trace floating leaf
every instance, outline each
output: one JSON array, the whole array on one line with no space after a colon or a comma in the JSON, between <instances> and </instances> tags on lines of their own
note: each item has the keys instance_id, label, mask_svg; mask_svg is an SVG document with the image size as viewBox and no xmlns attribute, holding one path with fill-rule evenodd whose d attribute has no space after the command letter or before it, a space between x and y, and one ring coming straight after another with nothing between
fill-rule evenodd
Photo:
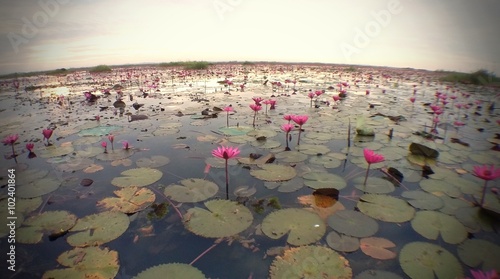
<instances>
[{"instance_id":1,"label":"floating leaf","mask_svg":"<svg viewBox=\"0 0 500 279\"><path fill-rule=\"evenodd\" d=\"M305 246L303 247L291 248L285 251L284 256L277 256L271 265L270 270L270 279L295 278L330 278L345 279L352 278L352 271L347 260L336 252L328 248L320 246Z\"/></svg>"},{"instance_id":2,"label":"floating leaf","mask_svg":"<svg viewBox=\"0 0 500 279\"><path fill-rule=\"evenodd\" d=\"M429 279L434 279L437 277L438 279L453 278L463 278L463 270L461 264L455 256L445 249L437 245L425 242L411 242L403 247L400 252L399 259L400 264L403 270L410 278Z\"/></svg>"},{"instance_id":3,"label":"floating leaf","mask_svg":"<svg viewBox=\"0 0 500 279\"><path fill-rule=\"evenodd\" d=\"M257 189L255 187L251 187L244 185L242 186L238 186L233 192L235 196L240 197L249 197L253 195L257 192Z\"/></svg>"},{"instance_id":4,"label":"floating leaf","mask_svg":"<svg viewBox=\"0 0 500 279\"><path fill-rule=\"evenodd\" d=\"M67 231L74 226L76 221L77 217L69 212L65 211L47 211L40 214L31 217L25 220L21 228L17 229L16 240L21 243L33 244L41 241L44 233L53 234L61 233Z\"/></svg>"},{"instance_id":5,"label":"floating leaf","mask_svg":"<svg viewBox=\"0 0 500 279\"><path fill-rule=\"evenodd\" d=\"M54 191L60 187L61 183L57 178L53 177L46 177L27 183L19 183L16 190L16 196L20 198L32 198L41 196Z\"/></svg>"},{"instance_id":6,"label":"floating leaf","mask_svg":"<svg viewBox=\"0 0 500 279\"><path fill-rule=\"evenodd\" d=\"M169 163L170 159L167 157L160 155L154 155L150 158L141 158L136 161L136 165L139 167L144 168L156 168L161 167Z\"/></svg>"},{"instance_id":7,"label":"floating leaf","mask_svg":"<svg viewBox=\"0 0 500 279\"><path fill-rule=\"evenodd\" d=\"M218 192L219 188L216 184L212 182L207 180L194 178L186 179L179 182L183 185L172 185L165 187L164 194L169 197L178 202L198 202L203 201L214 196Z\"/></svg>"},{"instance_id":8,"label":"floating leaf","mask_svg":"<svg viewBox=\"0 0 500 279\"><path fill-rule=\"evenodd\" d=\"M146 186L152 184L161 179L162 175L162 172L156 169L146 168L137 168L135 169L130 169L125 171L120 174L123 176L116 177L112 179L111 184L118 187L127 187L134 186L141 187Z\"/></svg>"},{"instance_id":9,"label":"floating leaf","mask_svg":"<svg viewBox=\"0 0 500 279\"><path fill-rule=\"evenodd\" d=\"M357 178L353 179L353 183L354 183L356 188L364 192L374 194L385 194L393 192L395 189L394 185L389 181L385 179L377 177L368 177L366 184L365 186L364 183L364 177L355 177Z\"/></svg>"},{"instance_id":10,"label":"floating leaf","mask_svg":"<svg viewBox=\"0 0 500 279\"><path fill-rule=\"evenodd\" d=\"M359 239L357 238L345 235L340 235L336 232L335 231L331 231L326 237L326 241L329 246L335 250L343 252L353 252L359 249L360 246Z\"/></svg>"},{"instance_id":11,"label":"floating leaf","mask_svg":"<svg viewBox=\"0 0 500 279\"><path fill-rule=\"evenodd\" d=\"M87 187L93 184L94 181L93 180L88 178L85 178L81 180L80 183L81 186Z\"/></svg>"},{"instance_id":12,"label":"floating leaf","mask_svg":"<svg viewBox=\"0 0 500 279\"><path fill-rule=\"evenodd\" d=\"M327 146L323 145L305 144L303 144L296 147L297 152L298 151L305 154L312 155L325 154L329 152L330 150Z\"/></svg>"},{"instance_id":13,"label":"floating leaf","mask_svg":"<svg viewBox=\"0 0 500 279\"><path fill-rule=\"evenodd\" d=\"M331 153L327 153L329 154L318 156L314 156L308 161L312 164L321 165L326 168L336 168L340 166L341 165L341 161L338 157L340 156L337 154Z\"/></svg>"},{"instance_id":14,"label":"floating leaf","mask_svg":"<svg viewBox=\"0 0 500 279\"><path fill-rule=\"evenodd\" d=\"M303 179L299 177L296 177L292 179L287 181L277 182L266 182L264 183L265 187L269 189L273 189L277 188L277 191L280 192L285 193L289 193L294 192L300 189L304 186Z\"/></svg>"},{"instance_id":15,"label":"floating leaf","mask_svg":"<svg viewBox=\"0 0 500 279\"><path fill-rule=\"evenodd\" d=\"M489 232L491 232L494 230L493 227L496 221L494 217L486 213L485 211L478 207L462 207L455 210L455 217L465 226L466 226L468 231L474 233L478 232L482 230Z\"/></svg>"},{"instance_id":16,"label":"floating leaf","mask_svg":"<svg viewBox=\"0 0 500 279\"><path fill-rule=\"evenodd\" d=\"M435 210L441 208L444 204L442 200L438 197L434 195L418 190L416 191L405 191L400 195L403 197L410 199L408 202L409 204L418 209L431 210Z\"/></svg>"},{"instance_id":17,"label":"floating leaf","mask_svg":"<svg viewBox=\"0 0 500 279\"><path fill-rule=\"evenodd\" d=\"M84 137L90 136L91 137L97 137L95 136L101 137L109 134L114 131L121 129L123 128L119 126L97 126L97 127L81 130L78 134L79 136Z\"/></svg>"},{"instance_id":18,"label":"floating leaf","mask_svg":"<svg viewBox=\"0 0 500 279\"><path fill-rule=\"evenodd\" d=\"M63 253L56 259L60 264L69 268L49 270L45 272L42 278L44 279L57 278L99 278L103 279L107 278L112 279L117 275L119 269L118 254L116 251L110 250L107 248L95 247L77 248Z\"/></svg>"},{"instance_id":19,"label":"floating leaf","mask_svg":"<svg viewBox=\"0 0 500 279\"><path fill-rule=\"evenodd\" d=\"M94 173L96 172L104 169L105 168L101 165L91 164L93 165L91 165L83 170L84 173Z\"/></svg>"},{"instance_id":20,"label":"floating leaf","mask_svg":"<svg viewBox=\"0 0 500 279\"><path fill-rule=\"evenodd\" d=\"M469 239L465 241L465 242L458 246L458 255L461 260L467 265L473 268L478 268L482 270L500 270L500 246L493 243L482 239Z\"/></svg>"},{"instance_id":21,"label":"floating leaf","mask_svg":"<svg viewBox=\"0 0 500 279\"><path fill-rule=\"evenodd\" d=\"M46 147L45 149L41 149L35 153L40 157L43 158L50 158L62 156L67 155L73 152L74 148L71 146L58 146L60 147L53 145Z\"/></svg>"},{"instance_id":22,"label":"floating leaf","mask_svg":"<svg viewBox=\"0 0 500 279\"><path fill-rule=\"evenodd\" d=\"M323 207L323 205L317 205L317 200L316 195L305 195L307 196L302 196L298 197L298 199L299 203L304 205L311 206L308 208L303 208L306 210L316 213L322 220L326 221L326 219L330 216L334 214L338 211L344 210L345 208L342 203L338 202L340 201L335 201L334 204L328 207Z\"/></svg>"},{"instance_id":23,"label":"floating leaf","mask_svg":"<svg viewBox=\"0 0 500 279\"><path fill-rule=\"evenodd\" d=\"M304 183L307 186L314 189L327 188L334 188L338 190L345 188L347 184L346 185L345 179L338 175L329 173L321 172L310 172L303 175Z\"/></svg>"},{"instance_id":24,"label":"floating leaf","mask_svg":"<svg viewBox=\"0 0 500 279\"><path fill-rule=\"evenodd\" d=\"M73 246L83 247L86 246L100 245L111 241L122 235L127 229L130 222L128 216L122 212L114 211L107 211L105 212L89 215L78 220L75 226L69 232L76 232L75 234L71 235L67 238L68 243Z\"/></svg>"},{"instance_id":25,"label":"floating leaf","mask_svg":"<svg viewBox=\"0 0 500 279\"><path fill-rule=\"evenodd\" d=\"M125 213L133 213L144 209L150 205L155 201L155 194L150 190L146 188L131 187L127 187L113 192L119 197L112 197L104 198L96 204L103 207L107 209L119 211Z\"/></svg>"},{"instance_id":26,"label":"floating leaf","mask_svg":"<svg viewBox=\"0 0 500 279\"><path fill-rule=\"evenodd\" d=\"M461 191L456 187L446 181L432 179L428 179L426 180L422 180L420 183L420 187L425 191L429 193L443 193L453 198L456 198L461 196Z\"/></svg>"},{"instance_id":27,"label":"floating leaf","mask_svg":"<svg viewBox=\"0 0 500 279\"><path fill-rule=\"evenodd\" d=\"M360 241L360 247L363 252L364 253L369 256L376 259L384 260L396 258L396 253L387 249L388 248L393 248L397 246L391 241L384 238L374 237L369 237L367 238L362 238Z\"/></svg>"},{"instance_id":28,"label":"floating leaf","mask_svg":"<svg viewBox=\"0 0 500 279\"><path fill-rule=\"evenodd\" d=\"M351 210L342 210L337 212L333 215L328 218L328 225L332 228L338 232L351 236L356 237L366 237L374 235L378 230L379 226L377 222L373 219L367 216L360 212Z\"/></svg>"},{"instance_id":29,"label":"floating leaf","mask_svg":"<svg viewBox=\"0 0 500 279\"><path fill-rule=\"evenodd\" d=\"M285 151L275 154L276 158L283 162L290 163L296 163L305 161L308 157L307 155L297 151Z\"/></svg>"},{"instance_id":30,"label":"floating leaf","mask_svg":"<svg viewBox=\"0 0 500 279\"><path fill-rule=\"evenodd\" d=\"M161 279L165 278L188 279L206 279L205 275L198 269L192 266L187 264L177 263L172 263L168 264L164 264L152 267L141 272L136 276L132 278L137 279Z\"/></svg>"},{"instance_id":31,"label":"floating leaf","mask_svg":"<svg viewBox=\"0 0 500 279\"><path fill-rule=\"evenodd\" d=\"M235 235L248 228L254 219L249 209L244 206L232 201L224 200L212 200L204 203L208 210L197 207L189 209L184 218L184 223L187 229L194 233L205 237L214 238L226 237Z\"/></svg>"},{"instance_id":32,"label":"floating leaf","mask_svg":"<svg viewBox=\"0 0 500 279\"><path fill-rule=\"evenodd\" d=\"M409 205L406 201L393 197L385 195L366 194L360 197L360 201L357 203L357 207L365 214L375 219L387 222L393 222L397 223L404 222L411 220L414 216L415 212L414 208Z\"/></svg>"},{"instance_id":33,"label":"floating leaf","mask_svg":"<svg viewBox=\"0 0 500 279\"><path fill-rule=\"evenodd\" d=\"M126 167L128 167L132 165L132 160L125 158L123 159L117 159L112 161L111 164L113 166L117 166L122 165Z\"/></svg>"},{"instance_id":34,"label":"floating leaf","mask_svg":"<svg viewBox=\"0 0 500 279\"><path fill-rule=\"evenodd\" d=\"M280 165L272 164L260 165L260 167L263 169L259 170L252 169L250 172L251 175L259 179L266 181L284 181L289 180L295 177L296 173L295 169L289 166Z\"/></svg>"},{"instance_id":35,"label":"floating leaf","mask_svg":"<svg viewBox=\"0 0 500 279\"><path fill-rule=\"evenodd\" d=\"M96 159L103 161L114 161L123 159L127 158L131 156L135 153L133 149L116 149L114 150L109 150L105 153L101 153L96 156Z\"/></svg>"},{"instance_id":36,"label":"floating leaf","mask_svg":"<svg viewBox=\"0 0 500 279\"><path fill-rule=\"evenodd\" d=\"M255 154L251 153L250 156L246 157L242 157L237 159L238 162L242 164L253 165L263 165L271 161L274 161L275 157L276 156L272 153L270 153L264 156L261 156L259 155L261 154ZM256 158L257 156L259 156L261 157Z\"/></svg>"},{"instance_id":37,"label":"floating leaf","mask_svg":"<svg viewBox=\"0 0 500 279\"><path fill-rule=\"evenodd\" d=\"M465 228L455 217L447 215L443 213L432 211L419 211L411 222L413 229L421 235L432 240L436 240L440 234L444 241L451 244L456 244L464 241L467 237L467 232Z\"/></svg>"},{"instance_id":38,"label":"floating leaf","mask_svg":"<svg viewBox=\"0 0 500 279\"><path fill-rule=\"evenodd\" d=\"M443 201L444 205L443 207L438 210L441 212L450 215L454 215L457 210L461 208L467 208L475 206L472 203L462 199L456 198L452 198L446 195L443 195L439 198Z\"/></svg>"},{"instance_id":39,"label":"floating leaf","mask_svg":"<svg viewBox=\"0 0 500 279\"><path fill-rule=\"evenodd\" d=\"M312 243L319 240L324 234L326 230L326 226L319 216L304 209L290 208L288 209L283 209L273 212L266 216L262 223L262 230L264 234L273 239L281 238L283 235L288 234L287 242L293 245L304 245Z\"/></svg>"},{"instance_id":40,"label":"floating leaf","mask_svg":"<svg viewBox=\"0 0 500 279\"><path fill-rule=\"evenodd\" d=\"M355 279L401 279L403 278L394 273L386 271L380 270L366 270L356 276Z\"/></svg>"},{"instance_id":41,"label":"floating leaf","mask_svg":"<svg viewBox=\"0 0 500 279\"><path fill-rule=\"evenodd\" d=\"M224 127L219 129L219 131L228 136L236 136L245 135L249 132L253 130L253 128L248 126L239 126L237 127Z\"/></svg>"}]
</instances>

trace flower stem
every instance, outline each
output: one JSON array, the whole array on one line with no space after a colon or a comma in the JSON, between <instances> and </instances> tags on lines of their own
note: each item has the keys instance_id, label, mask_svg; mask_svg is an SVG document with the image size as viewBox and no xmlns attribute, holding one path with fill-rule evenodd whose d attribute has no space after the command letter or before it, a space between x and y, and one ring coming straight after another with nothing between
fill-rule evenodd
<instances>
[{"instance_id":1,"label":"flower stem","mask_svg":"<svg viewBox=\"0 0 500 279\"><path fill-rule=\"evenodd\" d=\"M226 183L226 199L229 199L229 191L228 174L228 159L226 159L225 162L225 167Z\"/></svg>"},{"instance_id":2,"label":"flower stem","mask_svg":"<svg viewBox=\"0 0 500 279\"><path fill-rule=\"evenodd\" d=\"M363 186L364 185L366 185L367 180L371 164L368 164L368 166L365 177L364 182Z\"/></svg>"},{"instance_id":3,"label":"flower stem","mask_svg":"<svg viewBox=\"0 0 500 279\"><path fill-rule=\"evenodd\" d=\"M228 128L229 126L229 112L227 112L227 117L226 122Z\"/></svg>"},{"instance_id":4,"label":"flower stem","mask_svg":"<svg viewBox=\"0 0 500 279\"><path fill-rule=\"evenodd\" d=\"M11 144L12 152L12 157L15 157L16 156L14 148L14 144Z\"/></svg>"},{"instance_id":5,"label":"flower stem","mask_svg":"<svg viewBox=\"0 0 500 279\"><path fill-rule=\"evenodd\" d=\"M485 179L484 183L482 195L481 202L481 207L483 206L486 192L487 184L488 181L486 180Z\"/></svg>"},{"instance_id":6,"label":"flower stem","mask_svg":"<svg viewBox=\"0 0 500 279\"><path fill-rule=\"evenodd\" d=\"M257 111L255 111L254 113L253 124L254 129L255 127L255 122Z\"/></svg>"},{"instance_id":7,"label":"flower stem","mask_svg":"<svg viewBox=\"0 0 500 279\"><path fill-rule=\"evenodd\" d=\"M302 130L302 126L300 124L299 128L299 132L298 136L297 145L300 145L300 139Z\"/></svg>"}]
</instances>

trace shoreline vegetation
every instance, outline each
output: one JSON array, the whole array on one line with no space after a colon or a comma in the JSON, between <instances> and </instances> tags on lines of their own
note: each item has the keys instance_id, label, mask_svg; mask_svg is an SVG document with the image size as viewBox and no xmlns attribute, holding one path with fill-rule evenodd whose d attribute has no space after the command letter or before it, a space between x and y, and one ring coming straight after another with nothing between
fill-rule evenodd
<instances>
[{"instance_id":1,"label":"shoreline vegetation","mask_svg":"<svg viewBox=\"0 0 500 279\"><path fill-rule=\"evenodd\" d=\"M294 63L290 62L276 62L258 61L254 62L248 61L238 62L240 61L220 62L194 61L174 61L172 62L115 65L109 66L104 64L92 67L70 68L61 68L53 70L15 73L0 75L0 79L11 79L36 76L39 75L63 76L78 71L87 71L91 73L110 72L115 68L136 67L180 68L187 70L203 70L207 69L211 66L220 64L249 66L256 65L316 65L327 66L346 67L350 71L357 71L357 68L364 68L368 67L377 68L385 68L409 70L430 72L434 72L437 76L439 81L444 82L489 86L500 87L500 78L494 74L484 69L480 69L476 71L468 73L452 71L438 70L434 71L410 68L403 68L379 66L357 65L351 65L327 63L301 62Z\"/></svg>"}]
</instances>

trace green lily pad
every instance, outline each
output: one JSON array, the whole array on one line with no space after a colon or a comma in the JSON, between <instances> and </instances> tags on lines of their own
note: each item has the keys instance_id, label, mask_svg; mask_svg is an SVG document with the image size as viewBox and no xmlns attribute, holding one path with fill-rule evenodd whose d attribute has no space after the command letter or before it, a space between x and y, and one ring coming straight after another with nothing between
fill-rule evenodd
<instances>
[{"instance_id":1,"label":"green lily pad","mask_svg":"<svg viewBox=\"0 0 500 279\"><path fill-rule=\"evenodd\" d=\"M302 144L298 146L297 145L296 150L302 153L310 155L326 154L331 151L330 150L327 146L323 145L306 144Z\"/></svg>"},{"instance_id":2,"label":"green lily pad","mask_svg":"<svg viewBox=\"0 0 500 279\"><path fill-rule=\"evenodd\" d=\"M440 234L442 238L445 242L452 244L459 244L467 238L467 232L465 226L460 223L455 217L434 211L420 211L416 213L415 218L411 222L413 229L418 233L428 239L436 240Z\"/></svg>"},{"instance_id":3,"label":"green lily pad","mask_svg":"<svg viewBox=\"0 0 500 279\"><path fill-rule=\"evenodd\" d=\"M488 241L481 239L469 239L465 241L465 242L458 246L458 255L461 260L468 266L475 268L479 268L482 270L500 270L500 246Z\"/></svg>"},{"instance_id":4,"label":"green lily pad","mask_svg":"<svg viewBox=\"0 0 500 279\"><path fill-rule=\"evenodd\" d=\"M367 216L360 212L351 210L342 210L337 212L333 215L328 218L327 222L329 226L338 232L351 236L356 237L366 237L374 235L378 230L379 226L377 222L373 219Z\"/></svg>"},{"instance_id":5,"label":"green lily pad","mask_svg":"<svg viewBox=\"0 0 500 279\"><path fill-rule=\"evenodd\" d=\"M140 211L144 209L150 205L155 201L155 194L150 190L146 188L130 187L126 187L113 192L119 197L111 197L105 198L97 202L97 205L106 208L106 209L119 211L125 213L132 213Z\"/></svg>"},{"instance_id":6,"label":"green lily pad","mask_svg":"<svg viewBox=\"0 0 500 279\"><path fill-rule=\"evenodd\" d=\"M463 199L456 198L452 198L446 195L443 195L439 198L443 201L444 205L443 207L438 210L441 212L450 215L455 215L455 213L458 209L463 208L469 208L474 206L472 203L467 201Z\"/></svg>"},{"instance_id":7,"label":"green lily pad","mask_svg":"<svg viewBox=\"0 0 500 279\"><path fill-rule=\"evenodd\" d=\"M136 152L132 149L116 149L114 150L109 150L106 153L102 152L100 154L96 155L96 159L103 161L112 161L124 159L130 157Z\"/></svg>"},{"instance_id":8,"label":"green lily pad","mask_svg":"<svg viewBox=\"0 0 500 279\"><path fill-rule=\"evenodd\" d=\"M369 176L367 180L366 185L364 185L364 177L359 176L352 180L355 185L355 189L356 188L366 193L377 194L385 194L393 192L395 189L394 185L389 181L385 179L377 177L371 177Z\"/></svg>"},{"instance_id":9,"label":"green lily pad","mask_svg":"<svg viewBox=\"0 0 500 279\"><path fill-rule=\"evenodd\" d=\"M238 136L245 135L249 132L253 130L253 128L248 126L240 126L236 127L224 127L219 129L219 131L225 135L230 136Z\"/></svg>"},{"instance_id":10,"label":"green lily pad","mask_svg":"<svg viewBox=\"0 0 500 279\"><path fill-rule=\"evenodd\" d=\"M72 250L63 253L56 259L60 264L68 268L49 270L45 272L42 278L44 279L57 278L73 278L77 279L92 278L113 279L117 274L119 269L118 254L116 251L110 250L108 248L94 247L81 248L77 247Z\"/></svg>"},{"instance_id":11,"label":"green lily pad","mask_svg":"<svg viewBox=\"0 0 500 279\"><path fill-rule=\"evenodd\" d=\"M73 146L60 146L52 145L42 149L41 149L36 152L37 156L41 157L42 158L50 158L62 156L67 155L73 152L74 150Z\"/></svg>"},{"instance_id":12,"label":"green lily pad","mask_svg":"<svg viewBox=\"0 0 500 279\"><path fill-rule=\"evenodd\" d=\"M420 183L420 187L425 191L429 193L436 193L438 194L443 193L453 198L455 198L460 197L462 193L461 193L460 189L459 189L446 181L432 179L428 179L426 180L422 180Z\"/></svg>"},{"instance_id":13,"label":"green lily pad","mask_svg":"<svg viewBox=\"0 0 500 279\"><path fill-rule=\"evenodd\" d=\"M109 134L112 132L123 128L119 126L115 126L109 125L111 126L99 126L92 128L81 130L78 134L79 136L84 137L88 136L92 137L97 136L101 136L101 137Z\"/></svg>"},{"instance_id":14,"label":"green lily pad","mask_svg":"<svg viewBox=\"0 0 500 279\"><path fill-rule=\"evenodd\" d=\"M329 153L324 155L318 156L314 156L310 159L309 163L317 165L321 165L326 168L336 168L340 166L342 162L341 161L338 157L340 157L339 156L333 153Z\"/></svg>"},{"instance_id":15,"label":"green lily pad","mask_svg":"<svg viewBox=\"0 0 500 279\"><path fill-rule=\"evenodd\" d=\"M318 246L305 246L287 249L283 256L277 256L271 265L270 270L270 279L280 279L285 278L289 279L312 278L330 278L345 279L352 278L352 271L347 260L342 256L333 250L326 247Z\"/></svg>"},{"instance_id":16,"label":"green lily pad","mask_svg":"<svg viewBox=\"0 0 500 279\"><path fill-rule=\"evenodd\" d=\"M322 172L308 172L302 176L304 180L304 184L309 187L314 189L329 188L334 188L338 190L345 188L347 184L344 178L338 175L330 173Z\"/></svg>"},{"instance_id":17,"label":"green lily pad","mask_svg":"<svg viewBox=\"0 0 500 279\"><path fill-rule=\"evenodd\" d=\"M400 196L407 198L409 204L418 209L429 210L435 210L443 207L444 203L440 198L436 196L420 190L414 191L404 191Z\"/></svg>"},{"instance_id":18,"label":"green lily pad","mask_svg":"<svg viewBox=\"0 0 500 279\"><path fill-rule=\"evenodd\" d=\"M224 200L212 200L204 203L208 210L199 207L191 208L188 211L184 216L184 224L188 230L198 235L211 238L216 238L232 236L237 234L248 228L254 219L249 209L244 206L232 201Z\"/></svg>"},{"instance_id":19,"label":"green lily pad","mask_svg":"<svg viewBox=\"0 0 500 279\"><path fill-rule=\"evenodd\" d=\"M16 190L16 197L23 198L32 198L41 196L54 191L60 187L61 183L58 179L54 177L48 176L49 177L44 177L40 179L26 183L19 183Z\"/></svg>"},{"instance_id":20,"label":"green lily pad","mask_svg":"<svg viewBox=\"0 0 500 279\"><path fill-rule=\"evenodd\" d=\"M334 231L331 231L326 237L326 241L328 245L329 246L333 249L337 251L344 252L353 252L359 249L360 245L359 240L358 238L345 235L341 235Z\"/></svg>"},{"instance_id":21,"label":"green lily pad","mask_svg":"<svg viewBox=\"0 0 500 279\"><path fill-rule=\"evenodd\" d=\"M267 164L259 166L263 169L259 169L261 170L252 169L250 172L251 175L259 179L266 181L284 181L289 180L295 177L296 173L295 169L289 166L273 164Z\"/></svg>"},{"instance_id":22,"label":"green lily pad","mask_svg":"<svg viewBox=\"0 0 500 279\"><path fill-rule=\"evenodd\" d=\"M75 157L81 157L88 158L96 156L104 152L102 147L93 146L89 146L84 149L75 151Z\"/></svg>"},{"instance_id":23,"label":"green lily pad","mask_svg":"<svg viewBox=\"0 0 500 279\"><path fill-rule=\"evenodd\" d=\"M276 158L283 162L290 163L296 163L305 161L308 157L308 156L304 154L297 151L285 151L275 154L275 156Z\"/></svg>"},{"instance_id":24,"label":"green lily pad","mask_svg":"<svg viewBox=\"0 0 500 279\"><path fill-rule=\"evenodd\" d=\"M277 191L283 193L289 193L294 192L300 189L304 186L304 183L303 179L299 177L296 177L292 179L287 181L277 182L264 182L264 186L269 189L276 189L277 187Z\"/></svg>"},{"instance_id":25,"label":"green lily pad","mask_svg":"<svg viewBox=\"0 0 500 279\"><path fill-rule=\"evenodd\" d=\"M365 214L375 219L387 222L393 222L397 223L409 221L413 218L415 213L415 209L409 205L406 201L393 197L385 195L366 194L360 197L360 201L357 203L357 207Z\"/></svg>"},{"instance_id":26,"label":"green lily pad","mask_svg":"<svg viewBox=\"0 0 500 279\"><path fill-rule=\"evenodd\" d=\"M287 209L282 209L271 213L265 217L262 223L262 230L265 235L273 239L277 239L280 238L286 234L288 234L287 242L297 246L309 244L319 240L325 234L326 228L325 224L318 215L307 210L294 208Z\"/></svg>"},{"instance_id":27,"label":"green lily pad","mask_svg":"<svg viewBox=\"0 0 500 279\"><path fill-rule=\"evenodd\" d=\"M55 234L60 233L67 231L74 226L76 221L77 217L69 212L65 211L47 211L40 214L31 217L25 220L21 228L17 229L16 240L21 243L32 244L39 243L45 233L51 234Z\"/></svg>"},{"instance_id":28,"label":"green lily pad","mask_svg":"<svg viewBox=\"0 0 500 279\"><path fill-rule=\"evenodd\" d=\"M116 177L112 179L111 184L118 187L127 187L134 186L141 187L146 186L152 184L161 179L162 175L162 172L156 169L146 168L137 168L135 169L130 169L125 171L120 174L123 176Z\"/></svg>"},{"instance_id":29,"label":"green lily pad","mask_svg":"<svg viewBox=\"0 0 500 279\"><path fill-rule=\"evenodd\" d=\"M265 139L267 140L256 140L251 143L252 146L264 149L272 149L281 146L281 143L278 141L270 139Z\"/></svg>"},{"instance_id":30,"label":"green lily pad","mask_svg":"<svg viewBox=\"0 0 500 279\"><path fill-rule=\"evenodd\" d=\"M177 133L180 131L179 128L182 127L182 123L177 123L171 122L173 123L165 123L158 126L156 130L154 130L152 134L155 136L161 136L172 135Z\"/></svg>"},{"instance_id":31,"label":"green lily pad","mask_svg":"<svg viewBox=\"0 0 500 279\"><path fill-rule=\"evenodd\" d=\"M16 228L20 227L24 220L24 215L29 213L39 207L42 203L42 197L35 197L37 198L28 199L16 198L15 215L17 217L16 222ZM3 220L7 220L7 216L13 216L8 212L10 212L8 204L9 199L5 198L5 199L0 200L0 216ZM1 238L9 234L10 228L6 226L0 226L0 238Z\"/></svg>"},{"instance_id":32,"label":"green lily pad","mask_svg":"<svg viewBox=\"0 0 500 279\"><path fill-rule=\"evenodd\" d=\"M167 157L160 155L154 155L150 158L141 158L136 161L136 165L139 167L144 168L157 168L165 165L169 163L170 159Z\"/></svg>"},{"instance_id":33,"label":"green lily pad","mask_svg":"<svg viewBox=\"0 0 500 279\"><path fill-rule=\"evenodd\" d=\"M332 139L333 137L334 136L330 133L316 132L310 132L305 134L305 138L307 138L313 140L324 141L328 141Z\"/></svg>"},{"instance_id":34,"label":"green lily pad","mask_svg":"<svg viewBox=\"0 0 500 279\"><path fill-rule=\"evenodd\" d=\"M255 138L263 137L268 138L275 137L277 134L277 132L273 130L262 129L258 129L256 130L252 130L247 133L247 135L252 137Z\"/></svg>"},{"instance_id":35,"label":"green lily pad","mask_svg":"<svg viewBox=\"0 0 500 279\"><path fill-rule=\"evenodd\" d=\"M69 232L76 232L68 237L67 238L69 245L81 247L99 245L109 242L119 237L126 231L129 226L130 221L128 216L124 213L116 211L105 211L105 212L89 215L78 220L75 226Z\"/></svg>"},{"instance_id":36,"label":"green lily pad","mask_svg":"<svg viewBox=\"0 0 500 279\"><path fill-rule=\"evenodd\" d=\"M171 263L167 264L164 264L151 267L141 272L134 277L134 279L162 279L166 278L187 279L206 279L205 275L197 268L187 264L177 263Z\"/></svg>"},{"instance_id":37,"label":"green lily pad","mask_svg":"<svg viewBox=\"0 0 500 279\"><path fill-rule=\"evenodd\" d=\"M440 246L425 242L411 242L403 247L400 252L399 261L403 270L410 278L429 279L434 279L437 277L438 279L453 278L463 278L463 270L461 265L457 258L451 253Z\"/></svg>"},{"instance_id":38,"label":"green lily pad","mask_svg":"<svg viewBox=\"0 0 500 279\"><path fill-rule=\"evenodd\" d=\"M493 228L496 221L494 217L485 213L481 208L477 207L462 207L455 210L455 217L466 227L469 232L476 233L482 230L489 232L491 232L494 230Z\"/></svg>"},{"instance_id":39,"label":"green lily pad","mask_svg":"<svg viewBox=\"0 0 500 279\"><path fill-rule=\"evenodd\" d=\"M378 270L366 270L354 277L356 279L401 279L403 278L394 273L388 271Z\"/></svg>"},{"instance_id":40,"label":"green lily pad","mask_svg":"<svg viewBox=\"0 0 500 279\"><path fill-rule=\"evenodd\" d=\"M165 196L170 197L174 200L178 202L198 202L203 201L214 196L218 192L219 188L216 184L210 181L203 179L192 178L190 179L185 179L179 182L183 185L171 185L166 187L164 191Z\"/></svg>"}]
</instances>

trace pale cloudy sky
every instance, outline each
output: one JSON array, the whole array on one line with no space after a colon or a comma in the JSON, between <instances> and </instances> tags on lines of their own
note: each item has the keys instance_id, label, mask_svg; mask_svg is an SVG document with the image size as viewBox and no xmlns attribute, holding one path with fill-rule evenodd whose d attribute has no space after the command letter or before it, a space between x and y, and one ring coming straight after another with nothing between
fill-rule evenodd
<instances>
[{"instance_id":1,"label":"pale cloudy sky","mask_svg":"<svg viewBox=\"0 0 500 279\"><path fill-rule=\"evenodd\" d=\"M132 63L177 61L182 60L315 62L357 64L464 71L468 72L483 68L500 75L500 0L298 0L118 0L0 0L0 74L106 64L111 65Z\"/></svg>"}]
</instances>

